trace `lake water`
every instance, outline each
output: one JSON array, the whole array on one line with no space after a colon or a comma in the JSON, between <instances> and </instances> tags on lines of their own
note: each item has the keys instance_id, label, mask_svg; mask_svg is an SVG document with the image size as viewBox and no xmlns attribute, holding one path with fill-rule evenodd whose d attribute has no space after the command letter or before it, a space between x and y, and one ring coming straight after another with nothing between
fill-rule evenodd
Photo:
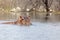
<instances>
[{"instance_id":1,"label":"lake water","mask_svg":"<svg viewBox=\"0 0 60 40\"><path fill-rule=\"evenodd\" d=\"M60 40L60 23L52 23L46 22L48 23L36 22L32 22L32 25L28 26L15 25L9 24L0 24L0 40ZM0 23L4 22L8 22L6 21L0 21Z\"/></svg>"}]
</instances>

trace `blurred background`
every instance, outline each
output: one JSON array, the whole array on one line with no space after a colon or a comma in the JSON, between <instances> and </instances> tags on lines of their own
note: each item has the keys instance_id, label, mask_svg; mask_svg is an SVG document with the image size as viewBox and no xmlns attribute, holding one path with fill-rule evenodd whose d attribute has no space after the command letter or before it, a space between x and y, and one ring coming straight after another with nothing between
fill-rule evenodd
<instances>
[{"instance_id":1,"label":"blurred background","mask_svg":"<svg viewBox=\"0 0 60 40\"><path fill-rule=\"evenodd\" d=\"M30 16L32 21L37 21L46 22L44 21L53 22L59 22L60 20L60 0L0 0L0 20L15 20L21 15L26 16Z\"/></svg>"}]
</instances>

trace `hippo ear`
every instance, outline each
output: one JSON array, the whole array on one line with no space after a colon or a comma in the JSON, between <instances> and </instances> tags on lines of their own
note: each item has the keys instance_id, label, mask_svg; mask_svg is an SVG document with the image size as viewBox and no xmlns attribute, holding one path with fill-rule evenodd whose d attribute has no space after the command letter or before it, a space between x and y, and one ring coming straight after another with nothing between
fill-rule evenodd
<instances>
[{"instance_id":1,"label":"hippo ear","mask_svg":"<svg viewBox=\"0 0 60 40\"><path fill-rule=\"evenodd\" d=\"M26 17L29 19L30 19L30 16Z\"/></svg>"},{"instance_id":2,"label":"hippo ear","mask_svg":"<svg viewBox=\"0 0 60 40\"><path fill-rule=\"evenodd\" d=\"M28 17L30 17L29 15Z\"/></svg>"},{"instance_id":3,"label":"hippo ear","mask_svg":"<svg viewBox=\"0 0 60 40\"><path fill-rule=\"evenodd\" d=\"M22 18L22 16L19 17Z\"/></svg>"}]
</instances>

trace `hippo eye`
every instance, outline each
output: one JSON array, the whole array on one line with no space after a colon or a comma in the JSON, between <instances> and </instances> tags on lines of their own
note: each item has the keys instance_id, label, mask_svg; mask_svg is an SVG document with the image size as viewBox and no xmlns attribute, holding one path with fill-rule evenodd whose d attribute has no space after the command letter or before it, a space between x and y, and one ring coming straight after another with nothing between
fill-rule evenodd
<instances>
[{"instance_id":1,"label":"hippo eye","mask_svg":"<svg viewBox=\"0 0 60 40\"><path fill-rule=\"evenodd\" d=\"M22 20L24 20L23 18Z\"/></svg>"}]
</instances>

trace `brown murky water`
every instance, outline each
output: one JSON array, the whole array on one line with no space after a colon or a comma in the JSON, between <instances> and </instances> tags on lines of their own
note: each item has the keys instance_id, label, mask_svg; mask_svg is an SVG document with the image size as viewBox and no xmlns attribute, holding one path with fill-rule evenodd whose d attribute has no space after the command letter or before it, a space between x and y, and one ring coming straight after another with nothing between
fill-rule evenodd
<instances>
[{"instance_id":1,"label":"brown murky water","mask_svg":"<svg viewBox=\"0 0 60 40\"><path fill-rule=\"evenodd\" d=\"M20 12L18 13L0 13L0 20L16 20L20 15L24 15L22 16L26 15L30 16L29 15L31 16L31 20L36 21L47 22L45 21L52 22L59 22L60 20L60 14L57 14L51 13L50 17L49 15L47 20L45 20L46 14L47 13L38 12L34 13L36 12Z\"/></svg>"}]
</instances>

